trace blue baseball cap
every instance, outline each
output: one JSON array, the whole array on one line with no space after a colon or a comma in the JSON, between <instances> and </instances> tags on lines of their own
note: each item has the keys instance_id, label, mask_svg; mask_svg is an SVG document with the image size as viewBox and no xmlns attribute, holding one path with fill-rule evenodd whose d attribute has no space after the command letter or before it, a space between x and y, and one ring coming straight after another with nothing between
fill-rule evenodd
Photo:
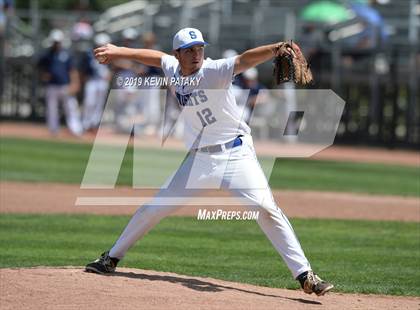
<instances>
[{"instance_id":1,"label":"blue baseball cap","mask_svg":"<svg viewBox=\"0 0 420 310\"><path fill-rule=\"evenodd\" d=\"M182 29L176 33L173 39L173 50L188 48L194 45L202 44L204 45L208 45L208 43L204 41L202 33L197 29L193 28L184 28Z\"/></svg>"}]
</instances>

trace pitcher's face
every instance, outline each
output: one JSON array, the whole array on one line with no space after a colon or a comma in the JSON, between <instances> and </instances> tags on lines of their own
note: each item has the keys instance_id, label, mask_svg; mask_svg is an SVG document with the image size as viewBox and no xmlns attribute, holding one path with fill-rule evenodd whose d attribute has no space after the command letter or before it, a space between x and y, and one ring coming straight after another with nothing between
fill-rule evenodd
<instances>
[{"instance_id":1,"label":"pitcher's face","mask_svg":"<svg viewBox=\"0 0 420 310\"><path fill-rule=\"evenodd\" d=\"M181 69L183 75L189 75L199 70L203 64L204 56L204 44L197 44L199 45L194 45L188 48L183 49L179 49L175 51L175 56L180 63Z\"/></svg>"}]
</instances>

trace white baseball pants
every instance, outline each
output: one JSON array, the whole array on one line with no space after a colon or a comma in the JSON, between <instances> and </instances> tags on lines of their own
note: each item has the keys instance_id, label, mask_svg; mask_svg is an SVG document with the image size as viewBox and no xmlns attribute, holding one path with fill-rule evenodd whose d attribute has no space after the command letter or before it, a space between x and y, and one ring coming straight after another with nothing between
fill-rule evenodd
<instances>
[{"instance_id":1,"label":"white baseball pants","mask_svg":"<svg viewBox=\"0 0 420 310\"><path fill-rule=\"evenodd\" d=\"M100 127L99 126L107 97L108 87L109 82L107 80L95 79L89 79L85 84L85 90L83 108L83 118L82 120L84 130Z\"/></svg>"},{"instance_id":2,"label":"white baseball pants","mask_svg":"<svg viewBox=\"0 0 420 310\"><path fill-rule=\"evenodd\" d=\"M66 118L66 122L69 129L74 135L81 135L83 132L77 100L74 96L70 96L68 93L68 85L61 86L57 85L49 85L46 88L47 114L46 112L47 123L49 130L54 134L58 132L60 126L59 121L59 102L62 101L64 105L64 110Z\"/></svg>"},{"instance_id":3,"label":"white baseball pants","mask_svg":"<svg viewBox=\"0 0 420 310\"><path fill-rule=\"evenodd\" d=\"M235 196L247 201L248 208L259 211L258 224L286 263L294 278L302 273L312 269L287 218L277 206L274 200L266 179L255 154L251 136L244 136L242 145L219 153L210 154L201 152L194 152L190 153L173 176L167 182L151 201L138 209L131 219L121 235L110 251L109 256L122 259L129 248L159 222L163 218L171 214L179 208L194 195L199 195L200 189L223 188L232 192ZM173 206L166 203L171 197L177 202Z\"/></svg>"}]
</instances>

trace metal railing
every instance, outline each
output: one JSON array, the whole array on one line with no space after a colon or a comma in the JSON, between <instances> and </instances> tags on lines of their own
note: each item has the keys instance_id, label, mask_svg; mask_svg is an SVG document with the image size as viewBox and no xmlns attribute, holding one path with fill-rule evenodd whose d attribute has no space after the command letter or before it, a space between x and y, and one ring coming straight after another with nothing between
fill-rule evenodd
<instances>
[{"instance_id":1,"label":"metal railing","mask_svg":"<svg viewBox=\"0 0 420 310\"><path fill-rule=\"evenodd\" d=\"M356 65L349 67L343 66L342 60L344 52L339 46L329 45L320 55L321 69L315 73L318 88L332 89L347 102L336 139L337 143L359 143L373 145L384 145L390 147L407 147L420 148L420 109L418 87L420 83L418 64L419 51L417 39L418 29L418 17L410 17L407 11L406 28L401 33L410 36L404 41L397 38L382 50L373 50L357 58ZM182 15L182 5L174 8L170 2L156 2L161 5L155 11L152 19L148 21L148 30L154 30L158 37L166 39L159 42L165 51L170 51L170 40L167 31L173 31L181 22L181 18L187 18L193 24L199 20L204 27L210 23L211 18L203 18L200 12L213 5L213 13L221 14L219 29L203 29L209 36L211 31L218 33L212 35L216 42L209 52L211 57L220 57L222 50L232 47L232 38L229 33L235 35L235 47L241 50L260 44L265 40L273 40L275 36L294 36L294 31L279 25L271 25L269 30L265 28L264 20L267 14L274 13L270 9L270 1L263 0L258 2L264 7L262 11L255 10L254 15L248 17L248 24L241 23L243 32L238 33L235 21L248 11L246 4L231 0L215 5L206 1L201 2ZM38 73L35 64L35 57L19 56L5 59L1 74L3 82L0 110L0 119L6 119L43 121L45 111L42 85L37 80ZM260 66L260 75L267 86L271 84L271 64ZM388 72L377 72L376 67L383 56L389 66ZM288 9L279 9L283 15L282 23L289 16L287 23L291 24L290 14L296 14ZM170 26L159 27L163 19L158 18L171 15ZM400 20L392 22L402 29L405 24ZM39 19L48 16L40 10ZM273 27L277 27L278 32L273 32ZM229 11L230 5L236 9ZM68 20L77 20L74 16ZM264 39L260 36L264 32ZM144 1L137 2L143 5Z\"/></svg>"}]
</instances>

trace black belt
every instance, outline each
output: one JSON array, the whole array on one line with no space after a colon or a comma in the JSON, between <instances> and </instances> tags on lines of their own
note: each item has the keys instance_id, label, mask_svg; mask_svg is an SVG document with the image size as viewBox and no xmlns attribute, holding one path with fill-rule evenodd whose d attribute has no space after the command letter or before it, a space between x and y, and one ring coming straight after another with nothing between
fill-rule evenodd
<instances>
[{"instance_id":1,"label":"black belt","mask_svg":"<svg viewBox=\"0 0 420 310\"><path fill-rule=\"evenodd\" d=\"M227 149L229 149L242 145L242 141L241 137L243 136L239 136L234 139L224 144L213 145L207 146L200 148L195 149L196 151L208 153L216 153L221 152Z\"/></svg>"}]
</instances>

